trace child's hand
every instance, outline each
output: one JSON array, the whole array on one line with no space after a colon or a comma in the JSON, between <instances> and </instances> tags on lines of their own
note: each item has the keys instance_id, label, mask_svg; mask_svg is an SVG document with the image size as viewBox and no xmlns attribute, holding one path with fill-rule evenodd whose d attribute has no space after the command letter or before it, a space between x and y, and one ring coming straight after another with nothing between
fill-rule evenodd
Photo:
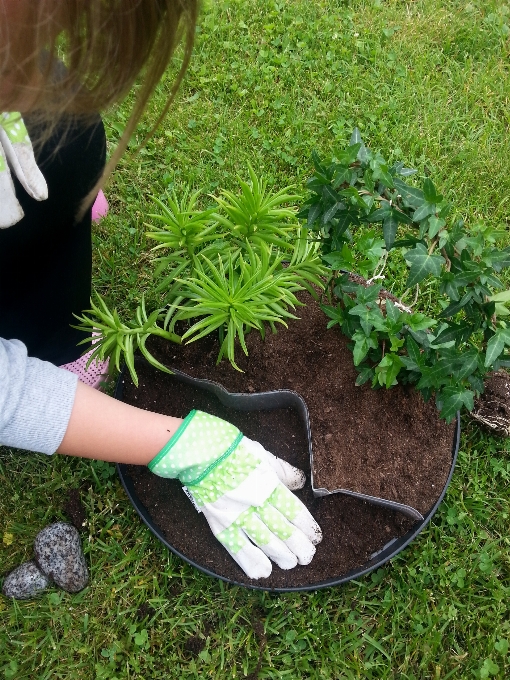
<instances>
[{"instance_id":1,"label":"child's hand","mask_svg":"<svg viewBox=\"0 0 510 680\"><path fill-rule=\"evenodd\" d=\"M299 564L309 564L315 552L315 545L323 539L320 528L304 505L288 489L301 489L305 482L304 473L268 452L258 443L243 436L236 427L214 416L198 411L192 411L166 446L149 464L149 468L159 476L179 479L185 485L206 518L213 533L249 577L255 579L268 577L272 571L271 559L283 569L289 569Z\"/></svg>"}]
</instances>

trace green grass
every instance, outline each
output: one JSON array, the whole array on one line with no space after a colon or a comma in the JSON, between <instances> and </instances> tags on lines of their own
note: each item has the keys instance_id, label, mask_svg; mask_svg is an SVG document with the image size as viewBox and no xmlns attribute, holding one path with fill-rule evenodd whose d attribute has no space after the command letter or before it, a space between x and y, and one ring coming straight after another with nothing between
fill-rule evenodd
<instances>
[{"instance_id":1,"label":"green grass","mask_svg":"<svg viewBox=\"0 0 510 680\"><path fill-rule=\"evenodd\" d=\"M91 586L76 596L53 590L30 602L0 601L0 678L120 678L242 678L258 669L260 678L381 678L410 680L508 677L510 627L509 442L485 435L465 420L457 469L443 505L426 531L387 567L346 586L305 594L272 595L228 586L202 575L168 553L141 524L109 466L77 460L0 450L0 572L5 573L30 556L34 535L50 521L65 518L62 508L68 488L80 487L88 518L83 541L91 573ZM194 58L179 97L163 126L140 154L127 153L107 192L112 212L95 231L94 285L123 312L132 312L146 287L150 302L158 301L151 284L150 243L145 239L144 215L152 210L150 195L189 185L206 193L236 186L236 174L246 177L248 160L276 190L294 182L300 191L310 170L309 155L315 147L323 156L346 143L355 124L370 147L427 173L471 225L478 220L506 229L510 190L509 6L491 0L341 1L303 1L232 0L207 3L202 14ZM126 104L106 117L107 136L113 145L129 109ZM170 72L140 127L139 138L148 129L170 86ZM192 652L197 638L205 645L197 657ZM138 608L149 603L148 615Z\"/></svg>"}]
</instances>

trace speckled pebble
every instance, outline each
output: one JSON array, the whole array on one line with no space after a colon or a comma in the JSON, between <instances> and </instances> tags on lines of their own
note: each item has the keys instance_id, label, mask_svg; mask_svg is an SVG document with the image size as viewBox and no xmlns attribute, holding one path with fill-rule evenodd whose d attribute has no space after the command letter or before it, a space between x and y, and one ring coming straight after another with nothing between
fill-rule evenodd
<instances>
[{"instance_id":1,"label":"speckled pebble","mask_svg":"<svg viewBox=\"0 0 510 680\"><path fill-rule=\"evenodd\" d=\"M40 571L34 561L29 561L22 564L11 572L5 579L2 588L2 592L5 597L19 599L28 599L35 596L44 590L49 584L49 580L45 574Z\"/></svg>"},{"instance_id":2,"label":"speckled pebble","mask_svg":"<svg viewBox=\"0 0 510 680\"><path fill-rule=\"evenodd\" d=\"M44 528L36 537L34 544L35 561L43 572L60 587L66 591L73 593L81 590L88 584L88 572L84 556L82 551L80 538L78 532L74 526L64 523L54 523Z\"/></svg>"}]
</instances>

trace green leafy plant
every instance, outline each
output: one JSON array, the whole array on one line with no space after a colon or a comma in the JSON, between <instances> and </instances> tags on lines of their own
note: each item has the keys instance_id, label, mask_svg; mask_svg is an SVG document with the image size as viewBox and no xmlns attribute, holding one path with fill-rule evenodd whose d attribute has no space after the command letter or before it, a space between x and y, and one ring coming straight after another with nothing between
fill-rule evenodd
<instances>
[{"instance_id":1,"label":"green leafy plant","mask_svg":"<svg viewBox=\"0 0 510 680\"><path fill-rule=\"evenodd\" d=\"M292 248L292 241L289 237L297 226L295 209L282 206L299 199L298 195L289 193L293 187L287 187L274 194L267 192L267 181L258 178L252 167L248 165L251 183L240 180L242 192L241 196L237 196L231 192L222 190L221 197L214 198L226 214L216 213L215 218L229 231L231 235L240 239L241 243L249 242L255 245L272 244L284 250Z\"/></svg>"},{"instance_id":2,"label":"green leafy plant","mask_svg":"<svg viewBox=\"0 0 510 680\"><path fill-rule=\"evenodd\" d=\"M201 210L197 208L199 193L185 192L181 200L173 193L167 202L154 198L162 213L148 215L159 224L150 226L149 236L159 242L153 250L159 255L155 260L157 266L153 276L156 292L162 295L161 307L147 315L143 299L132 322L123 323L115 310L110 311L102 298L79 318L81 330L95 330L97 338L91 359L112 357L111 365L119 369L123 357L135 383L137 379L134 363L134 353L138 349L149 362L160 369L168 371L147 349L146 341L153 334L174 342L193 342L215 331L219 332L220 346L218 362L225 356L238 371L235 355L237 346L248 354L245 335L255 329L264 337L267 326L275 333L277 324L286 325L286 320L296 318L293 312L301 303L295 294L306 289L317 298L324 285L324 276L327 271L318 254L318 244L308 240L308 228L299 225L295 209L284 205L298 197L284 189L276 193L267 192L267 184L249 167L250 183L241 181L241 196L225 191L216 201L225 214L216 209ZM179 327L182 337L175 333Z\"/></svg>"},{"instance_id":3,"label":"green leafy plant","mask_svg":"<svg viewBox=\"0 0 510 680\"><path fill-rule=\"evenodd\" d=\"M94 359L104 360L110 358L110 368L120 370L121 359L124 359L134 382L138 387L138 379L134 365L134 353L138 349L151 364L163 371L170 372L167 368L156 359L146 348L146 341L153 334L173 342L180 343L182 339L177 335L158 326L157 321L162 315L162 310L158 309L147 316L144 299L135 312L135 319L126 323L121 321L116 310L110 311L104 300L97 294L98 301L97 305L91 300L91 309L76 317L82 323L74 328L87 332L93 329L95 337L93 346L94 350L88 360L87 368ZM79 344L90 344L88 338Z\"/></svg>"},{"instance_id":4,"label":"green leafy plant","mask_svg":"<svg viewBox=\"0 0 510 680\"><path fill-rule=\"evenodd\" d=\"M324 260L331 269L330 287L336 297L336 304L322 305L330 320L328 327L338 325L351 340L354 362L359 372L358 385L370 381L374 387L390 387L398 382L414 384L427 400L434 396L442 417L451 422L460 408L473 409L473 399L484 391L483 379L487 372L510 365L510 327L507 322L510 293L497 275L510 265L510 248L497 248L498 232L481 224L468 230L462 219L451 218L452 207L437 190L430 178L425 177L420 188L405 181L416 172L399 162L390 166L380 154L371 152L355 129L348 148L326 163L313 153L314 174L307 184L310 194L299 214L319 240ZM405 289L400 299L382 288L381 279L390 290L405 280ZM435 304L428 303L431 295L421 298L422 286L433 292ZM402 302L414 291L414 303L407 305Z\"/></svg>"},{"instance_id":5,"label":"green leafy plant","mask_svg":"<svg viewBox=\"0 0 510 680\"><path fill-rule=\"evenodd\" d=\"M170 308L164 326L173 329L178 321L199 318L182 336L182 340L195 341L219 328L221 344L218 362L226 355L233 366L240 371L235 361L235 349L237 340L247 356L248 352L245 341L245 333L251 329L257 329L264 338L266 322L275 333L277 322L286 326L285 319L297 319L288 309L302 305L294 293L306 288L312 290L310 283L320 288L323 284L319 277L323 272L315 255L310 260L310 251L295 253L291 263L283 267L283 255L274 256L272 248L261 244L260 254L256 253L248 243L245 255L239 250L230 252L225 265L219 255L217 266L204 255L195 262L193 276L181 281L180 296ZM298 242L296 250L302 245Z\"/></svg>"}]
</instances>

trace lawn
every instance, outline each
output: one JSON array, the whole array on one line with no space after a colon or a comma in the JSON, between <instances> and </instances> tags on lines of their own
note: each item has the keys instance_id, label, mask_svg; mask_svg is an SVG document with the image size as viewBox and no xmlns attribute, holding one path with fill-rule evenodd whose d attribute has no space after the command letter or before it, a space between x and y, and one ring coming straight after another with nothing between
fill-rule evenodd
<instances>
[{"instance_id":1,"label":"lawn","mask_svg":"<svg viewBox=\"0 0 510 680\"><path fill-rule=\"evenodd\" d=\"M63 508L69 488L79 488L88 517L83 542L91 574L90 586L75 596L52 589L37 599L21 603L0 598L0 678L58 679L259 678L446 680L450 678L504 678L510 676L510 552L509 517L510 441L487 436L465 418L457 469L445 500L431 524L410 547L382 569L348 585L310 593L275 595L233 587L204 576L172 555L141 525L110 465L0 449L0 576L30 557L34 535L49 522L66 519ZM187 186L204 191L204 206L218 187L235 189L238 174L246 178L248 161L276 190L292 183L302 192L313 148L325 156L345 145L356 125L369 146L391 160L401 160L430 176L470 226L480 221L506 231L510 192L509 84L510 6L493 0L335 1L209 0L203 7L192 64L172 110L146 147L135 155L136 142L148 131L170 88L173 72L162 82L129 150L106 191L112 211L95 231L94 286L122 312L133 312L145 288L149 304L157 302L144 223L152 207L150 197ZM129 102L104 117L109 142L113 147L129 113Z\"/></svg>"}]
</instances>

